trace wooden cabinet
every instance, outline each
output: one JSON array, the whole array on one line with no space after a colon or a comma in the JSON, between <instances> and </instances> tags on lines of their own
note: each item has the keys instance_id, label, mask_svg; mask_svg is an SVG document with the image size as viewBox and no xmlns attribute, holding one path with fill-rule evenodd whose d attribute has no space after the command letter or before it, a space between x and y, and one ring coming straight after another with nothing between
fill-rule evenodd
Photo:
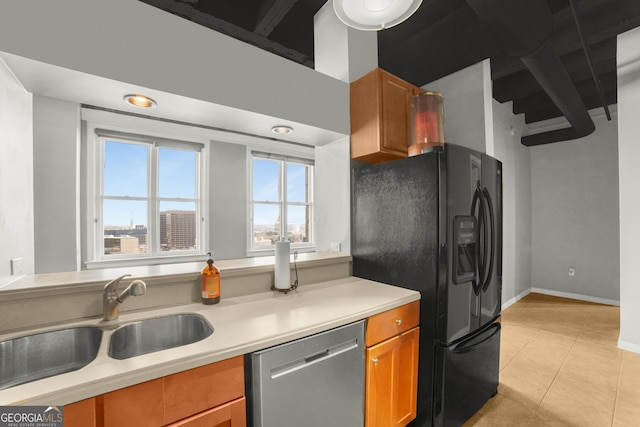
<instances>
[{"instance_id":1,"label":"wooden cabinet","mask_svg":"<svg viewBox=\"0 0 640 427\"><path fill-rule=\"evenodd\" d=\"M369 319L365 341L366 345L365 392L365 427L376 427L404 426L416 417L419 332L419 302L415 302L374 316Z\"/></svg>"},{"instance_id":2,"label":"wooden cabinet","mask_svg":"<svg viewBox=\"0 0 640 427\"><path fill-rule=\"evenodd\" d=\"M169 426L246 427L244 387L244 359L242 355L233 358L149 381L104 394L97 397L65 406L65 427L86 427L90 426L111 427Z\"/></svg>"},{"instance_id":3,"label":"wooden cabinet","mask_svg":"<svg viewBox=\"0 0 640 427\"><path fill-rule=\"evenodd\" d=\"M407 157L409 101L412 95L420 94L422 90L379 68L377 68L350 84L351 155L352 159L373 163L379 163L400 158Z\"/></svg>"},{"instance_id":4,"label":"wooden cabinet","mask_svg":"<svg viewBox=\"0 0 640 427\"><path fill-rule=\"evenodd\" d=\"M96 427L96 398L91 398L82 401L76 402L72 404L64 406L64 427Z\"/></svg>"},{"instance_id":5,"label":"wooden cabinet","mask_svg":"<svg viewBox=\"0 0 640 427\"><path fill-rule=\"evenodd\" d=\"M228 403L177 422L169 425L168 427L246 427L246 420L245 399L244 397Z\"/></svg>"}]
</instances>

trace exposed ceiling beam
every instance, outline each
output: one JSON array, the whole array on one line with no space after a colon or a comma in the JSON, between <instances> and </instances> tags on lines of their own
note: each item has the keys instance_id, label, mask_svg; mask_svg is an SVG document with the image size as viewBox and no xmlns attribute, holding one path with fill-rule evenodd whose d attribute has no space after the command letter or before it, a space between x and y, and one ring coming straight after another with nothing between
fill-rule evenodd
<instances>
[{"instance_id":1,"label":"exposed ceiling beam","mask_svg":"<svg viewBox=\"0 0 640 427\"><path fill-rule=\"evenodd\" d=\"M297 2L297 0L266 0L262 3L254 31L256 33L265 37L269 36L274 29L290 11Z\"/></svg>"},{"instance_id":2,"label":"exposed ceiling beam","mask_svg":"<svg viewBox=\"0 0 640 427\"><path fill-rule=\"evenodd\" d=\"M189 4L177 2L173 0L139 0L145 3L190 20L196 23L229 36L253 45L312 68L313 68L313 62L311 58L296 51L274 42L263 36L247 30L209 14L201 12Z\"/></svg>"},{"instance_id":3,"label":"exposed ceiling beam","mask_svg":"<svg viewBox=\"0 0 640 427\"><path fill-rule=\"evenodd\" d=\"M545 110L554 108L555 106L547 94L542 91L528 97L513 101L513 114L519 114L540 109ZM584 80L575 83L575 85L582 98L585 99L598 96L598 93L590 75L586 75ZM601 82L604 88L608 91L616 91L617 78L615 70L601 76ZM562 115L558 109L558 116Z\"/></svg>"},{"instance_id":4,"label":"exposed ceiling beam","mask_svg":"<svg viewBox=\"0 0 640 427\"><path fill-rule=\"evenodd\" d=\"M625 0L608 0L605 5L601 0L584 0L580 3L583 19L584 32L592 35L587 39L590 45L596 44L640 25L640 3L636 0L629 1ZM554 14L554 32L551 37L551 43L557 54L561 56L582 48L571 14L570 9ZM494 80L524 69L524 65L518 60L507 55L502 55L493 58L492 65L495 70L491 73Z\"/></svg>"},{"instance_id":5,"label":"exposed ceiling beam","mask_svg":"<svg viewBox=\"0 0 640 427\"><path fill-rule=\"evenodd\" d=\"M472 9L466 6L457 10L429 26L423 28L408 39L391 47L384 49L380 45L378 59L380 67L417 86L421 86L497 54L499 50L490 33L486 30L486 26L478 21ZM441 43L440 40L447 40L447 43Z\"/></svg>"},{"instance_id":6,"label":"exposed ceiling beam","mask_svg":"<svg viewBox=\"0 0 640 427\"><path fill-rule=\"evenodd\" d=\"M499 102L505 102L526 97L542 90L538 83L528 70L525 69L493 81L493 97ZM595 69L602 74L616 69L616 38L612 38L592 47L592 55ZM586 78L589 70L585 68L585 59L584 54L581 50L577 50L560 58L572 80L577 81ZM492 70L495 65L492 58Z\"/></svg>"}]
</instances>

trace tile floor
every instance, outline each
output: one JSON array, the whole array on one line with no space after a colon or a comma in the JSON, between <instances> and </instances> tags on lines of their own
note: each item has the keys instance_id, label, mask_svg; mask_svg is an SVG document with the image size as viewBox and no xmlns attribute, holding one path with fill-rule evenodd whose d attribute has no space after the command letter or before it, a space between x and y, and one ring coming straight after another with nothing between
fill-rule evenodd
<instances>
[{"instance_id":1,"label":"tile floor","mask_svg":"<svg viewBox=\"0 0 640 427\"><path fill-rule=\"evenodd\" d=\"M619 329L619 307L591 303L537 294L530 294L502 312L502 323L499 393L463 426L538 426L623 427L640 426L640 355L617 348Z\"/></svg>"}]
</instances>

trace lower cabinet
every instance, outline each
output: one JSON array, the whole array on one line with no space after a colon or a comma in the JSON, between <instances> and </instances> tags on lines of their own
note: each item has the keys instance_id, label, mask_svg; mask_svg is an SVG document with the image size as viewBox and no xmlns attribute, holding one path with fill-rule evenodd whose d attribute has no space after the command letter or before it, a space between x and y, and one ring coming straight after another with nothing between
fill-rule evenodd
<instances>
[{"instance_id":1,"label":"lower cabinet","mask_svg":"<svg viewBox=\"0 0 640 427\"><path fill-rule=\"evenodd\" d=\"M96 427L96 398L92 398L84 400L68 405L64 405L64 427Z\"/></svg>"},{"instance_id":2,"label":"lower cabinet","mask_svg":"<svg viewBox=\"0 0 640 427\"><path fill-rule=\"evenodd\" d=\"M244 397L198 414L183 420L170 424L169 427L242 427L246 426L246 403Z\"/></svg>"},{"instance_id":3,"label":"lower cabinet","mask_svg":"<svg viewBox=\"0 0 640 427\"><path fill-rule=\"evenodd\" d=\"M418 350L419 328L415 327L411 330L381 343L366 350L367 357L366 374L366 407L365 418L367 427L381 427L404 426L416 417L418 361Z\"/></svg>"},{"instance_id":4,"label":"lower cabinet","mask_svg":"<svg viewBox=\"0 0 640 427\"><path fill-rule=\"evenodd\" d=\"M387 427L404 426L416 418L419 338L419 301L371 317L368 321L366 338L365 395L365 427Z\"/></svg>"},{"instance_id":5,"label":"lower cabinet","mask_svg":"<svg viewBox=\"0 0 640 427\"><path fill-rule=\"evenodd\" d=\"M167 376L101 395L97 397L65 406L65 427L87 426L112 427L157 427L164 426L215 427L219 426L236 427L246 427L244 387L244 364L243 355L230 359Z\"/></svg>"}]
</instances>

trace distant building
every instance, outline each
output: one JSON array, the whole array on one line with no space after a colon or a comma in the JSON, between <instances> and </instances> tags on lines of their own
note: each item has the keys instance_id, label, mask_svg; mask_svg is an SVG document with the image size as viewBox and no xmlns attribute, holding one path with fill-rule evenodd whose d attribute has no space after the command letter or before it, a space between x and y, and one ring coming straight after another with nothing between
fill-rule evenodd
<instances>
[{"instance_id":1,"label":"distant building","mask_svg":"<svg viewBox=\"0 0 640 427\"><path fill-rule=\"evenodd\" d=\"M179 210L170 210L168 211L160 212L160 247L164 250L194 249L196 245L196 216L195 211Z\"/></svg>"},{"instance_id":2,"label":"distant building","mask_svg":"<svg viewBox=\"0 0 640 427\"><path fill-rule=\"evenodd\" d=\"M116 237L127 236L136 237L138 240L140 245L146 246L147 242L147 227L144 225L137 225L133 228L123 228L119 227L115 228L109 227L110 226L105 227L104 233L105 237L109 236Z\"/></svg>"},{"instance_id":3,"label":"distant building","mask_svg":"<svg viewBox=\"0 0 640 427\"><path fill-rule=\"evenodd\" d=\"M139 253L139 242L138 238L129 236L121 236L117 237L105 237L104 242L105 250L105 254L132 254Z\"/></svg>"}]
</instances>

